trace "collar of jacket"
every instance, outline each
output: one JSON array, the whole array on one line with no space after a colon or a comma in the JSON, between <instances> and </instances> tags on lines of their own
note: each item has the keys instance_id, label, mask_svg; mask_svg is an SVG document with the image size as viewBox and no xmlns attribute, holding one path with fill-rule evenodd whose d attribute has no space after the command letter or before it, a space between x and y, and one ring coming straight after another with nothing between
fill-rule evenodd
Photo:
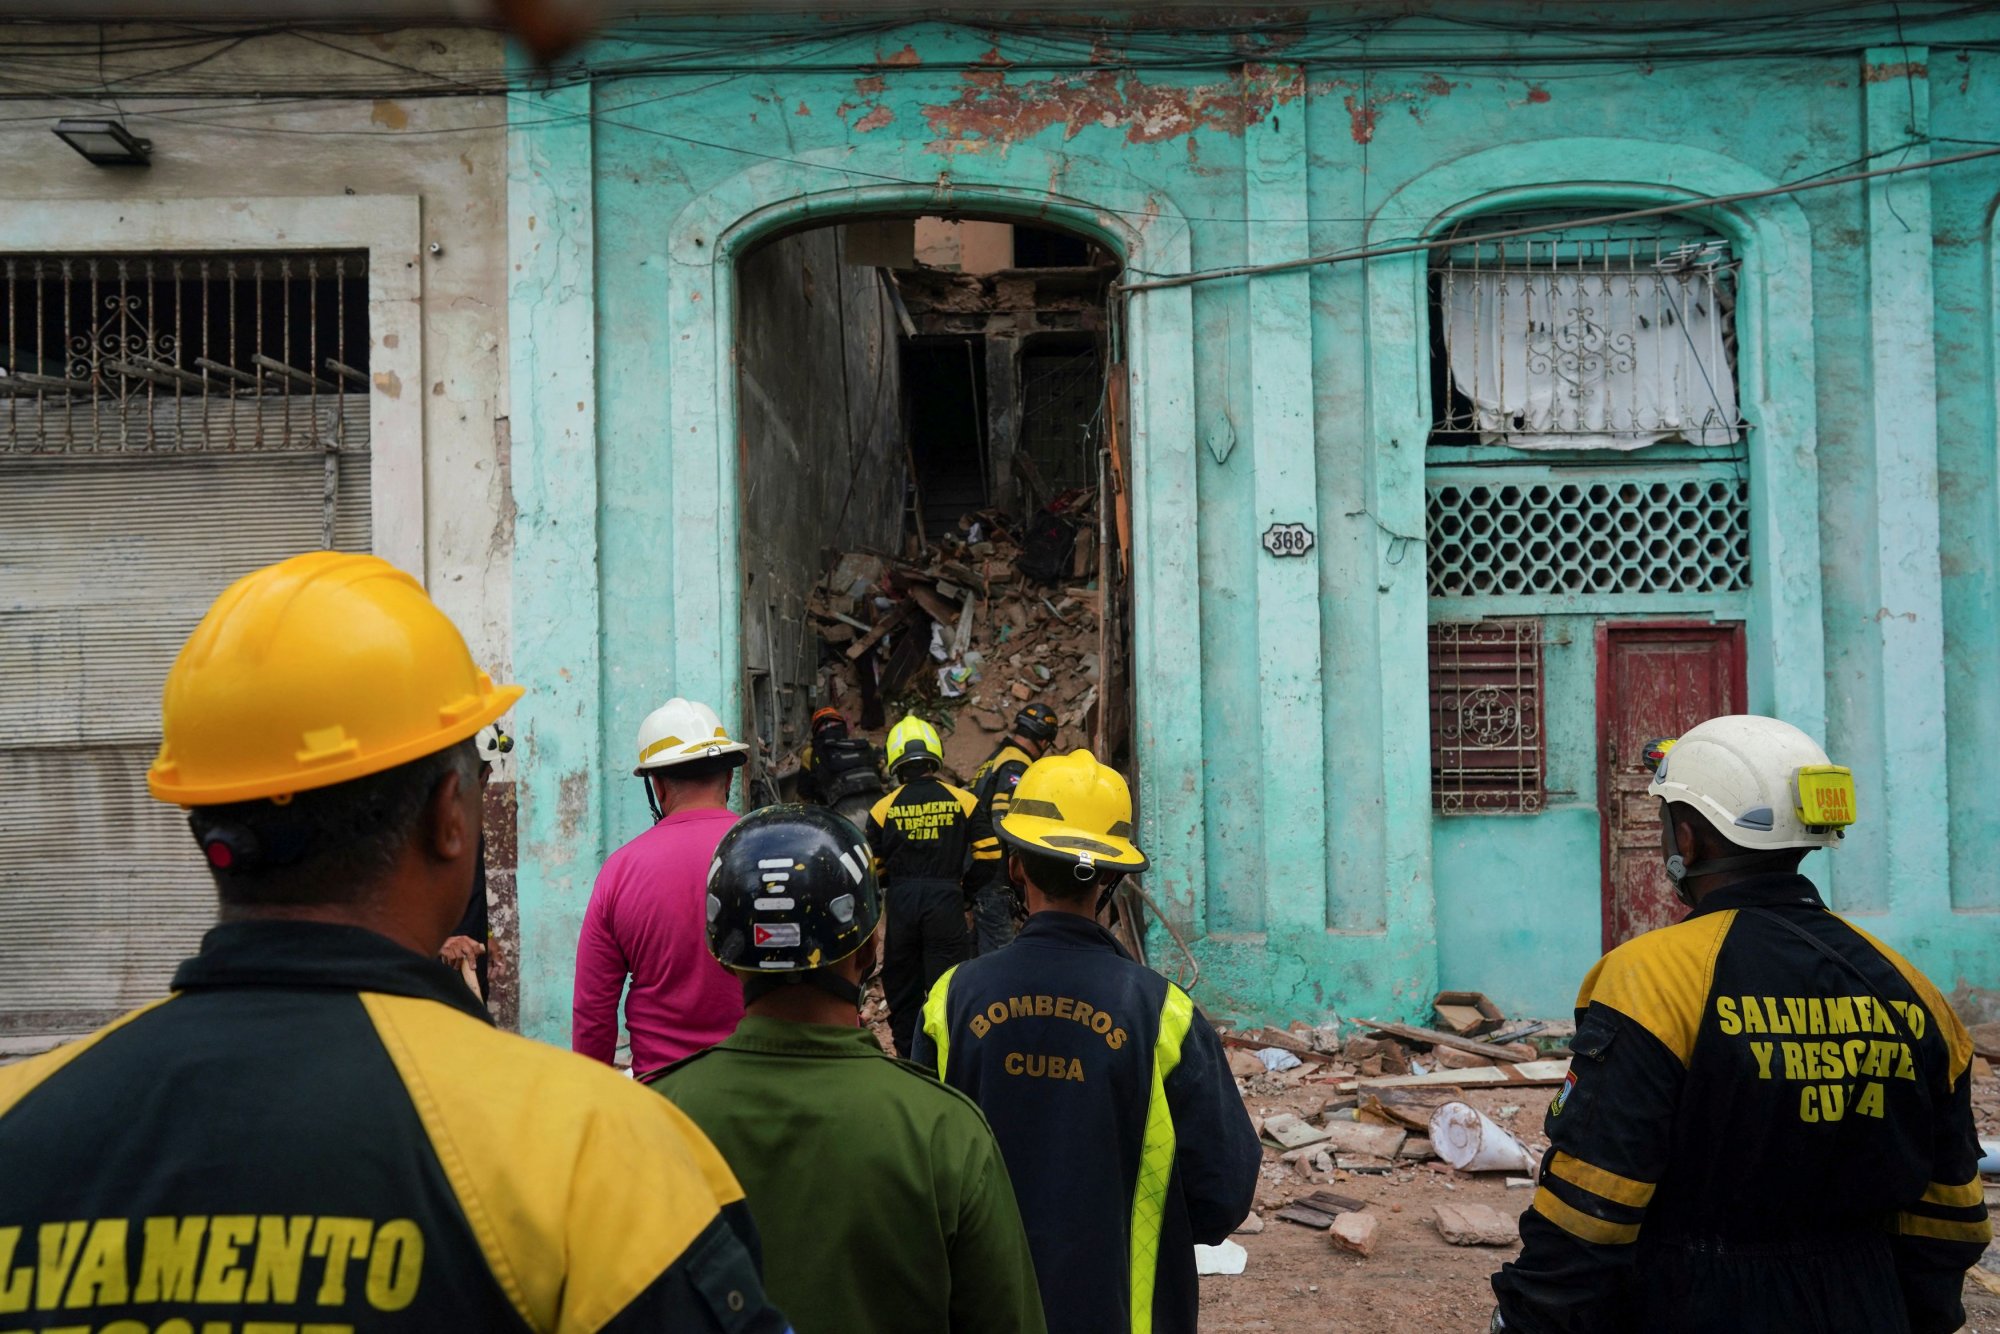
<instances>
[{"instance_id":1,"label":"collar of jacket","mask_svg":"<svg viewBox=\"0 0 2000 1334\"><path fill-rule=\"evenodd\" d=\"M1688 916L1695 917L1722 910L1747 907L1806 907L1825 910L1825 905L1812 881L1796 873L1776 873L1752 876L1706 895Z\"/></svg>"},{"instance_id":2,"label":"collar of jacket","mask_svg":"<svg viewBox=\"0 0 2000 1334\"><path fill-rule=\"evenodd\" d=\"M747 1013L732 1035L718 1045L718 1049L786 1056L847 1058L883 1057L883 1052L872 1031L866 1028L796 1022Z\"/></svg>"},{"instance_id":3,"label":"collar of jacket","mask_svg":"<svg viewBox=\"0 0 2000 1334\"><path fill-rule=\"evenodd\" d=\"M1041 911L1031 915L1018 933L1017 938L1062 948L1083 949L1105 949L1123 956L1125 951L1112 933L1094 920L1073 913L1058 911Z\"/></svg>"},{"instance_id":4,"label":"collar of jacket","mask_svg":"<svg viewBox=\"0 0 2000 1334\"><path fill-rule=\"evenodd\" d=\"M180 965L170 985L174 991L202 991L236 987L302 989L385 993L438 1001L489 1023L491 1019L454 970L437 961L419 956L374 931L350 925L290 920L252 920L220 924L204 935L200 952Z\"/></svg>"}]
</instances>

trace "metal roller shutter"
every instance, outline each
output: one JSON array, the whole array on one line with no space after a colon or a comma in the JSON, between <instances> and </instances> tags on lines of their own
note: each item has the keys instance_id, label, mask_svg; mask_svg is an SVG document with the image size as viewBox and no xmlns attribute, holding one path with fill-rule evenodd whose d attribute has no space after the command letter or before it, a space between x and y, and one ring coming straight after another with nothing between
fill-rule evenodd
<instances>
[{"instance_id":1,"label":"metal roller shutter","mask_svg":"<svg viewBox=\"0 0 2000 1334\"><path fill-rule=\"evenodd\" d=\"M275 559L328 545L361 552L370 548L369 458L349 444L332 469L319 451L0 454L0 805L0 1035L81 1031L163 992L172 971L214 919L214 890L178 811L146 796L143 773L158 748L160 686L176 652L215 596L232 580Z\"/></svg>"}]
</instances>

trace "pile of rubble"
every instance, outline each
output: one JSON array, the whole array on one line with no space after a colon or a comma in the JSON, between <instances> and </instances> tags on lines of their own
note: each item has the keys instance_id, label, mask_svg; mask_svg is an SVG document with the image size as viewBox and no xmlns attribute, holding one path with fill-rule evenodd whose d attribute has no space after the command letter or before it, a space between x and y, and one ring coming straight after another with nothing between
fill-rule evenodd
<instances>
[{"instance_id":1,"label":"pile of rubble","mask_svg":"<svg viewBox=\"0 0 2000 1334\"><path fill-rule=\"evenodd\" d=\"M1005 513L993 510L964 515L953 532L908 556L868 550L844 553L806 606L822 644L816 698L840 708L866 732L877 733L905 713L917 712L950 734L967 720L966 744L947 748L947 768L963 779L1023 704L1037 700L1054 708L1062 728L1056 746L1066 750L1087 744L1095 729L1102 674L1096 492L1082 489L1058 498L1034 522L1057 537L1052 547L1047 539L1033 544Z\"/></svg>"},{"instance_id":2,"label":"pile of rubble","mask_svg":"<svg viewBox=\"0 0 2000 1334\"><path fill-rule=\"evenodd\" d=\"M1532 1187L1548 1144L1518 1104L1496 1103L1490 1095L1559 1088L1568 1073L1568 1024L1541 1022L1508 1025L1499 1010L1478 993L1445 992L1435 1000L1436 1029L1368 1019L1223 1032L1224 1048L1266 1152L1259 1204L1238 1232L1261 1232L1269 1217L1324 1232L1333 1246L1364 1256L1374 1249L1382 1190L1370 1188L1374 1203L1330 1188L1364 1182L1393 1189L1431 1178L1445 1186L1470 1174L1500 1174L1509 1186ZM1517 1213L1449 1198L1432 1205L1432 1224L1439 1239L1453 1245L1512 1245L1518 1238ZM1469 1104L1469 1099L1485 1103L1492 1115Z\"/></svg>"}]
</instances>

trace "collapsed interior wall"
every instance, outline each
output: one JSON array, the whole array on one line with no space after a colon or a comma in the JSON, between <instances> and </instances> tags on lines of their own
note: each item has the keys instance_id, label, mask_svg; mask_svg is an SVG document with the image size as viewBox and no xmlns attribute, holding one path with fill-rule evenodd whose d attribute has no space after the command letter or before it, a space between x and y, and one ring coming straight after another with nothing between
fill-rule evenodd
<instances>
[{"instance_id":1,"label":"collapsed interior wall","mask_svg":"<svg viewBox=\"0 0 2000 1334\"><path fill-rule=\"evenodd\" d=\"M846 263L843 229L835 226L785 236L747 256L739 265L737 339L744 588L742 614L746 717L756 737L750 779L781 763L806 737L820 642L805 617L805 600L835 552L865 548L898 550L906 483L903 395L896 316L877 268Z\"/></svg>"}]
</instances>

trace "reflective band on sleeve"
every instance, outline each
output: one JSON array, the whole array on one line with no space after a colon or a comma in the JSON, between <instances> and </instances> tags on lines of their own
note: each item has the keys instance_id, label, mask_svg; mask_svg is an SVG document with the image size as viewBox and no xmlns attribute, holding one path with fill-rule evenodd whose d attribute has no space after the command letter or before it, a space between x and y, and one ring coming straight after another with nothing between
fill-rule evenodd
<instances>
[{"instance_id":1,"label":"reflective band on sleeve","mask_svg":"<svg viewBox=\"0 0 2000 1334\"><path fill-rule=\"evenodd\" d=\"M1932 1181L1922 1198L1923 1203L1943 1206L1965 1208L1982 1204L1984 1200L1983 1184L1976 1175L1971 1181L1958 1185L1948 1185Z\"/></svg>"},{"instance_id":2,"label":"reflective band on sleeve","mask_svg":"<svg viewBox=\"0 0 2000 1334\"><path fill-rule=\"evenodd\" d=\"M1635 1243L1640 1233L1640 1225L1614 1223L1583 1212L1557 1197L1546 1186L1537 1190L1533 1203L1533 1210L1561 1229L1587 1242L1606 1245L1621 1245Z\"/></svg>"},{"instance_id":3,"label":"reflective band on sleeve","mask_svg":"<svg viewBox=\"0 0 2000 1334\"><path fill-rule=\"evenodd\" d=\"M939 977L925 1000L921 1015L923 1031L931 1038L936 1050L936 1073L940 1082L947 1082L949 1043L946 1011L950 984L956 969L955 965Z\"/></svg>"},{"instance_id":4,"label":"reflective band on sleeve","mask_svg":"<svg viewBox=\"0 0 2000 1334\"><path fill-rule=\"evenodd\" d=\"M1612 1202L1636 1208L1644 1208L1655 1193L1656 1185L1625 1177L1576 1158L1564 1152L1557 1152L1551 1161L1549 1172L1579 1187Z\"/></svg>"},{"instance_id":5,"label":"reflective band on sleeve","mask_svg":"<svg viewBox=\"0 0 2000 1334\"><path fill-rule=\"evenodd\" d=\"M1992 1242L1991 1220L1983 1219L1975 1222L1942 1220L1909 1213L1898 1213L1895 1230L1901 1235L1922 1237L1945 1241L1969 1243L1985 1246Z\"/></svg>"},{"instance_id":6,"label":"reflective band on sleeve","mask_svg":"<svg viewBox=\"0 0 2000 1334\"><path fill-rule=\"evenodd\" d=\"M1153 1304L1166 1193L1172 1174L1177 1146L1176 1132L1164 1090L1165 1081L1178 1065L1193 1016L1193 1002L1185 992L1170 983L1161 1011L1151 1073L1150 1094L1132 1210L1130 1249L1130 1334L1152 1334Z\"/></svg>"}]
</instances>

